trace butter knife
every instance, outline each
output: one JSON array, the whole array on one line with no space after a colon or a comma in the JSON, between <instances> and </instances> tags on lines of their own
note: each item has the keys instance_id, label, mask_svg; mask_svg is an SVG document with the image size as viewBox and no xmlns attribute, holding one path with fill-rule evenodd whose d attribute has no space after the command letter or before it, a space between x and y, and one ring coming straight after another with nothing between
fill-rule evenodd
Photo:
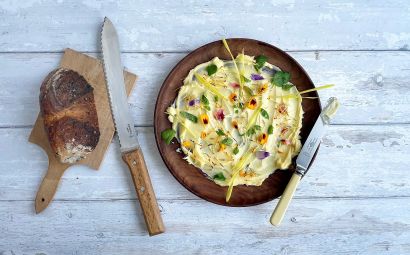
<instances>
[{"instance_id":1,"label":"butter knife","mask_svg":"<svg viewBox=\"0 0 410 255\"><path fill-rule=\"evenodd\" d=\"M119 42L116 30L111 21L105 17L101 35L101 40L103 56L103 63L108 93L110 100L112 114L119 139L122 157L125 163L128 165L139 201L142 209L149 234L154 235L159 234L164 232L164 227L160 212L151 182L142 151L138 142L138 134L134 126L130 111L128 106L126 93L124 84L123 67L121 62Z\"/></svg>"},{"instance_id":2,"label":"butter knife","mask_svg":"<svg viewBox=\"0 0 410 255\"><path fill-rule=\"evenodd\" d=\"M286 187L270 219L271 224L275 226L279 226L281 222L293 196L298 185L301 179L306 173L313 157L316 151L325 132L326 127L329 123L330 119L333 117L337 110L339 104L336 98L332 97L329 100L326 106L321 113L315 123L313 128L310 133L302 148L296 161L296 169Z\"/></svg>"}]
</instances>

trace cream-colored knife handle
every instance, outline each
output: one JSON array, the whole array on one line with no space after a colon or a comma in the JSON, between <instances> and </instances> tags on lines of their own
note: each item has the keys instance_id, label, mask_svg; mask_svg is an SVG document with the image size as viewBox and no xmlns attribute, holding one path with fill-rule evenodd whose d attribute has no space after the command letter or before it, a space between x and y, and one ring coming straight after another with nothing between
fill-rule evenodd
<instances>
[{"instance_id":1,"label":"cream-colored knife handle","mask_svg":"<svg viewBox=\"0 0 410 255\"><path fill-rule=\"evenodd\" d=\"M292 198L297 187L301 179L301 175L297 173L294 173L291 178L284 191L272 215L270 219L271 224L275 226L281 225L280 224L284 216Z\"/></svg>"}]
</instances>

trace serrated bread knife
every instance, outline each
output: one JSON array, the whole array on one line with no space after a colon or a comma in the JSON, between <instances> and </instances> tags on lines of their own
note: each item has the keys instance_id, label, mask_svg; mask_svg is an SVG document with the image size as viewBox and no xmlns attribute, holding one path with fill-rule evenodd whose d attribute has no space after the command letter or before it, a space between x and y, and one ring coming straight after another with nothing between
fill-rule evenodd
<instances>
[{"instance_id":1,"label":"serrated bread knife","mask_svg":"<svg viewBox=\"0 0 410 255\"><path fill-rule=\"evenodd\" d=\"M281 225L280 224L293 196L296 189L301 179L306 173L313 157L316 151L325 132L325 128L329 123L330 119L336 112L339 104L336 98L333 97L329 99L328 103L319 116L314 125L308 137L297 158L296 163L296 170L293 174L282 195L270 219L271 224L275 226Z\"/></svg>"},{"instance_id":2,"label":"serrated bread knife","mask_svg":"<svg viewBox=\"0 0 410 255\"><path fill-rule=\"evenodd\" d=\"M116 30L111 21L106 17L102 28L101 39L103 58L103 63L108 93L110 98L111 110L117 133L119 138L122 157L124 161L128 166L131 173L137 195L142 209L149 234L154 235L159 234L164 232L164 227L160 212L151 182L142 151L138 142L138 134L134 126L129 108L124 84L123 67L121 62L119 42Z\"/></svg>"}]
</instances>

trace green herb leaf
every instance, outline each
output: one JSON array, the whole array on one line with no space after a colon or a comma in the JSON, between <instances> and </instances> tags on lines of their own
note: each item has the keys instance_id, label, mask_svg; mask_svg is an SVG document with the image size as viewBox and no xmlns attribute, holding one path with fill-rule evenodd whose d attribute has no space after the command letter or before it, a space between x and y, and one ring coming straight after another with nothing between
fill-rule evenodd
<instances>
[{"instance_id":1,"label":"green herb leaf","mask_svg":"<svg viewBox=\"0 0 410 255\"><path fill-rule=\"evenodd\" d=\"M235 155L239 153L239 151L238 147L234 147L236 148L233 150L233 152Z\"/></svg>"},{"instance_id":2,"label":"green herb leaf","mask_svg":"<svg viewBox=\"0 0 410 255\"><path fill-rule=\"evenodd\" d=\"M247 83L252 81L241 74L240 76L241 82L241 83L245 83L246 82Z\"/></svg>"},{"instance_id":3,"label":"green herb leaf","mask_svg":"<svg viewBox=\"0 0 410 255\"><path fill-rule=\"evenodd\" d=\"M211 64L207 66L206 69L207 72L209 76L210 76L215 73L216 73L218 68L217 67L215 64Z\"/></svg>"},{"instance_id":4,"label":"green herb leaf","mask_svg":"<svg viewBox=\"0 0 410 255\"><path fill-rule=\"evenodd\" d=\"M161 132L161 136L162 140L166 142L166 144L170 144L173 138L175 137L176 131L172 129L167 129Z\"/></svg>"},{"instance_id":5,"label":"green herb leaf","mask_svg":"<svg viewBox=\"0 0 410 255\"><path fill-rule=\"evenodd\" d=\"M271 81L273 84L279 87L282 87L283 85L288 83L290 79L290 74L287 72L279 71L277 72L276 72Z\"/></svg>"},{"instance_id":6,"label":"green herb leaf","mask_svg":"<svg viewBox=\"0 0 410 255\"><path fill-rule=\"evenodd\" d=\"M288 90L294 86L294 85L290 83L285 83L287 84L282 85L282 89L287 91Z\"/></svg>"},{"instance_id":7,"label":"green herb leaf","mask_svg":"<svg viewBox=\"0 0 410 255\"><path fill-rule=\"evenodd\" d=\"M239 108L242 109L244 108L244 103L240 102L238 105Z\"/></svg>"},{"instance_id":8,"label":"green herb leaf","mask_svg":"<svg viewBox=\"0 0 410 255\"><path fill-rule=\"evenodd\" d=\"M246 135L249 136L250 136L256 133L256 132L254 127L253 127L251 128L250 128L246 131Z\"/></svg>"},{"instance_id":9,"label":"green herb leaf","mask_svg":"<svg viewBox=\"0 0 410 255\"><path fill-rule=\"evenodd\" d=\"M209 111L210 111L209 101L205 95L204 93L201 97L201 102L204 106L205 109Z\"/></svg>"},{"instance_id":10,"label":"green herb leaf","mask_svg":"<svg viewBox=\"0 0 410 255\"><path fill-rule=\"evenodd\" d=\"M256 64L254 66L257 71L258 71L263 67L267 60L267 57L263 55L258 55L260 56L255 57Z\"/></svg>"},{"instance_id":11,"label":"green herb leaf","mask_svg":"<svg viewBox=\"0 0 410 255\"><path fill-rule=\"evenodd\" d=\"M268 134L273 134L273 127L271 124L268 128L268 132L267 130Z\"/></svg>"},{"instance_id":12,"label":"green herb leaf","mask_svg":"<svg viewBox=\"0 0 410 255\"><path fill-rule=\"evenodd\" d=\"M251 96L253 96L253 92L252 89L247 86L243 86L244 91L250 95Z\"/></svg>"},{"instance_id":13,"label":"green herb leaf","mask_svg":"<svg viewBox=\"0 0 410 255\"><path fill-rule=\"evenodd\" d=\"M195 123L199 122L198 121L198 118L194 115L190 113L183 111L179 113L181 114L180 115L185 118Z\"/></svg>"},{"instance_id":14,"label":"green herb leaf","mask_svg":"<svg viewBox=\"0 0 410 255\"><path fill-rule=\"evenodd\" d=\"M213 179L224 181L225 181L226 178L225 177L222 172L218 173L213 176Z\"/></svg>"},{"instance_id":15,"label":"green herb leaf","mask_svg":"<svg viewBox=\"0 0 410 255\"><path fill-rule=\"evenodd\" d=\"M235 114L239 114L237 113L239 112L236 108L235 113Z\"/></svg>"},{"instance_id":16,"label":"green herb leaf","mask_svg":"<svg viewBox=\"0 0 410 255\"><path fill-rule=\"evenodd\" d=\"M228 146L232 145L233 141L231 138L227 137L220 142L223 144L224 144Z\"/></svg>"},{"instance_id":17,"label":"green herb leaf","mask_svg":"<svg viewBox=\"0 0 410 255\"><path fill-rule=\"evenodd\" d=\"M262 117L266 118L264 119L269 119L269 115L267 111L262 108L261 109L261 113Z\"/></svg>"},{"instance_id":18,"label":"green herb leaf","mask_svg":"<svg viewBox=\"0 0 410 255\"><path fill-rule=\"evenodd\" d=\"M214 101L217 102L218 100L218 96L214 96Z\"/></svg>"},{"instance_id":19,"label":"green herb leaf","mask_svg":"<svg viewBox=\"0 0 410 255\"><path fill-rule=\"evenodd\" d=\"M218 136L221 136L226 134L220 129L219 128L216 132Z\"/></svg>"},{"instance_id":20,"label":"green herb leaf","mask_svg":"<svg viewBox=\"0 0 410 255\"><path fill-rule=\"evenodd\" d=\"M209 101L205 95L204 93L201 97L201 102L205 105L209 105Z\"/></svg>"},{"instance_id":21,"label":"green herb leaf","mask_svg":"<svg viewBox=\"0 0 410 255\"><path fill-rule=\"evenodd\" d=\"M261 126L257 125L254 125L254 129L257 130L261 130Z\"/></svg>"}]
</instances>

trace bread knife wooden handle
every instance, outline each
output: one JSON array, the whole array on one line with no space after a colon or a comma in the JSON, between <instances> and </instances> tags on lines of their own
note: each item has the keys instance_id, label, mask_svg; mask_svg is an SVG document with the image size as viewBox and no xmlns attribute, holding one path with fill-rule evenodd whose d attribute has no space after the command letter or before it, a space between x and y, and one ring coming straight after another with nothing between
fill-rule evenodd
<instances>
[{"instance_id":1,"label":"bread knife wooden handle","mask_svg":"<svg viewBox=\"0 0 410 255\"><path fill-rule=\"evenodd\" d=\"M122 157L130 171L136 192L141 206L148 231L151 236L158 234L163 233L165 229L163 223L158 205L152 185L141 148L128 152L123 152Z\"/></svg>"}]
</instances>

